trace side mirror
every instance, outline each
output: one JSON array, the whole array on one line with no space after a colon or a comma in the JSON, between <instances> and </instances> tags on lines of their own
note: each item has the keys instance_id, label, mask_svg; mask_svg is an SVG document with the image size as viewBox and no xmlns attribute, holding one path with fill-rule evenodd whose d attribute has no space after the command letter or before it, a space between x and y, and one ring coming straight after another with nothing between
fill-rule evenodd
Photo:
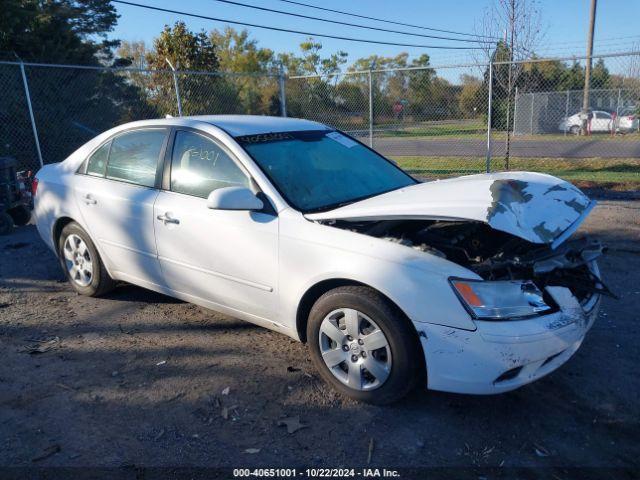
<instances>
[{"instance_id":1,"label":"side mirror","mask_svg":"<svg viewBox=\"0 0 640 480\"><path fill-rule=\"evenodd\" d=\"M207 207L211 209L226 210L242 210L249 211L262 210L264 206L263 202L249 189L245 187L225 187L214 190L210 193L207 199Z\"/></svg>"}]
</instances>

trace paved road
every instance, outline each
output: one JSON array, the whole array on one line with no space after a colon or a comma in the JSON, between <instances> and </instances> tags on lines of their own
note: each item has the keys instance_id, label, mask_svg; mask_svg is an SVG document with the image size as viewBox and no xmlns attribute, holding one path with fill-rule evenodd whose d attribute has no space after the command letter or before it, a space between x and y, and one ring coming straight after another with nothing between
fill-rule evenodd
<instances>
[{"instance_id":1,"label":"paved road","mask_svg":"<svg viewBox=\"0 0 640 480\"><path fill-rule=\"evenodd\" d=\"M547 140L531 140L513 139L511 145L511 156L516 157L587 158L597 157L612 158L640 158L640 142L619 137L614 139L573 140L569 139ZM480 139L454 139L402 138L375 138L373 147L384 155L395 156L443 156L482 157L486 155L486 140ZM494 155L504 154L505 148L504 140L495 140L492 149Z\"/></svg>"}]
</instances>

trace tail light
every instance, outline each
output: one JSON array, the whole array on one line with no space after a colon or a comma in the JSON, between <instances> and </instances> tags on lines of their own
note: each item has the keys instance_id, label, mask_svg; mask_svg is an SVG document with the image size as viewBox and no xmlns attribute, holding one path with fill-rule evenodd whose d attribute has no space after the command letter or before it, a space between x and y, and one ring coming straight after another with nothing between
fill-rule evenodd
<instances>
[{"instance_id":1,"label":"tail light","mask_svg":"<svg viewBox=\"0 0 640 480\"><path fill-rule=\"evenodd\" d=\"M39 182L38 178L36 177L34 177L31 184L31 192L34 197L36 194Z\"/></svg>"}]
</instances>

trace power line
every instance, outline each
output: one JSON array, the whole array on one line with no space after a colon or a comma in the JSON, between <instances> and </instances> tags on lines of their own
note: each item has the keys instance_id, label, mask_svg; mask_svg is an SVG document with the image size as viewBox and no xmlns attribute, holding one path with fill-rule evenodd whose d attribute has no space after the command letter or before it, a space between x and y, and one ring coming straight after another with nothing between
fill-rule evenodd
<instances>
[{"instance_id":1,"label":"power line","mask_svg":"<svg viewBox=\"0 0 640 480\"><path fill-rule=\"evenodd\" d=\"M390 42L372 40L315 33L270 26L260 25L244 22L237 21L191 13L131 2L123 0L112 0L113 2L152 10L181 15L208 20L216 21L269 30L306 35L313 37L329 38L334 39L355 42L397 46L421 48L443 49L456 50L474 50L483 49L480 47L466 47L414 44Z\"/></svg>"},{"instance_id":2,"label":"power line","mask_svg":"<svg viewBox=\"0 0 640 480\"><path fill-rule=\"evenodd\" d=\"M247 4L230 0L213 0L213 1L240 6L259 10L313 20L336 24L372 30L399 34L420 37L470 43L481 43L481 40L461 39L457 38L416 33L411 32L388 29L377 27L351 23L337 20L333 20L285 11L259 6ZM485 39L484 43L489 43Z\"/></svg>"},{"instance_id":3,"label":"power line","mask_svg":"<svg viewBox=\"0 0 640 480\"><path fill-rule=\"evenodd\" d=\"M498 40L501 38L496 37L453 31L428 27L417 25L393 21L391 20L383 19L337 10L327 8L295 1L291 0L278 0L286 3L298 5L339 14L356 17L371 20L388 23L404 26L426 30L459 35L470 36L478 38L484 38L492 40Z\"/></svg>"}]
</instances>

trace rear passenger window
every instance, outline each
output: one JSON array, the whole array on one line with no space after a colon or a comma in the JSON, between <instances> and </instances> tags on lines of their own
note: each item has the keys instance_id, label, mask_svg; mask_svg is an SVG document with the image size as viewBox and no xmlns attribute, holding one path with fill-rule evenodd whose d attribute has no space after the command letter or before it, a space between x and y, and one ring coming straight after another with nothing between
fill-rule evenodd
<instances>
[{"instance_id":1,"label":"rear passenger window","mask_svg":"<svg viewBox=\"0 0 640 480\"><path fill-rule=\"evenodd\" d=\"M177 131L172 155L171 172L171 191L206 198L214 190L225 187L234 186L249 186L248 178L230 157L215 142L204 136L186 131Z\"/></svg>"},{"instance_id":2,"label":"rear passenger window","mask_svg":"<svg viewBox=\"0 0 640 480\"><path fill-rule=\"evenodd\" d=\"M87 164L86 174L96 176L104 176L106 171L107 161L109 150L111 145L111 141L108 141L97 149L89 158Z\"/></svg>"},{"instance_id":3,"label":"rear passenger window","mask_svg":"<svg viewBox=\"0 0 640 480\"><path fill-rule=\"evenodd\" d=\"M155 184L156 172L160 153L166 133L166 129L147 129L128 132L114 138L109 156L106 174L107 178L124 181L152 188Z\"/></svg>"}]
</instances>

